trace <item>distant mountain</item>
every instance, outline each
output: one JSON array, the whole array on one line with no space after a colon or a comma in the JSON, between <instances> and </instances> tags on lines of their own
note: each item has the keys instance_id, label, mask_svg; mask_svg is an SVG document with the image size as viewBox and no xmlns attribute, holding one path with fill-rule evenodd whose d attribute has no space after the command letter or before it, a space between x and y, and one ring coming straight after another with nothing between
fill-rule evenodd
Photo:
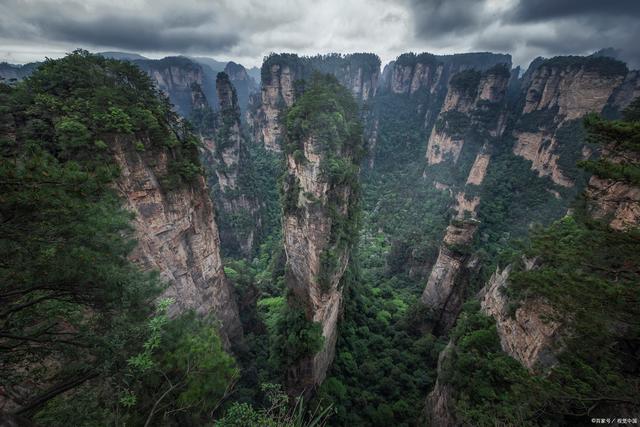
<instances>
[{"instance_id":1,"label":"distant mountain","mask_svg":"<svg viewBox=\"0 0 640 427\"><path fill-rule=\"evenodd\" d=\"M149 58L143 56L135 53L131 53L114 51L109 51L107 52L101 52L97 53L97 54L107 58L119 60L125 60L129 61L138 60L145 60Z\"/></svg>"},{"instance_id":2,"label":"distant mountain","mask_svg":"<svg viewBox=\"0 0 640 427\"><path fill-rule=\"evenodd\" d=\"M199 108L207 105L212 107L218 104L215 86L216 73L209 67L198 63L185 56L171 56L156 60L152 59L136 60L129 61L144 71L155 81L158 88L168 95L176 110L183 116L188 118L194 108Z\"/></svg>"},{"instance_id":3,"label":"distant mountain","mask_svg":"<svg viewBox=\"0 0 640 427\"><path fill-rule=\"evenodd\" d=\"M190 59L202 65L206 65L216 72L220 72L224 70L228 62L222 62L209 57L190 57Z\"/></svg>"},{"instance_id":4,"label":"distant mountain","mask_svg":"<svg viewBox=\"0 0 640 427\"><path fill-rule=\"evenodd\" d=\"M243 112L246 111L250 95L258 90L258 85L255 80L248 72L245 67L240 64L230 61L225 66L224 71L229 77L230 80L237 92L238 101L240 108Z\"/></svg>"},{"instance_id":5,"label":"distant mountain","mask_svg":"<svg viewBox=\"0 0 640 427\"><path fill-rule=\"evenodd\" d=\"M4 80L8 81L12 81L21 80L26 77L28 77L42 62L36 62L24 64L25 65L10 64L6 62L0 62L0 81Z\"/></svg>"},{"instance_id":6,"label":"distant mountain","mask_svg":"<svg viewBox=\"0 0 640 427\"><path fill-rule=\"evenodd\" d=\"M256 81L258 85L259 85L261 81L261 72L260 68L256 67L252 67L252 68L246 70L248 75Z\"/></svg>"}]
</instances>

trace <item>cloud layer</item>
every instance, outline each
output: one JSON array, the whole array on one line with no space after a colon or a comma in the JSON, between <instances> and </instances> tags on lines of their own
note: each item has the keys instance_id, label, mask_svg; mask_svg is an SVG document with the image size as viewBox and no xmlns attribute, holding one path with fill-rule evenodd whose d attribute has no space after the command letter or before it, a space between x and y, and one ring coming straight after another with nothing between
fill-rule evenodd
<instances>
[{"instance_id":1,"label":"cloud layer","mask_svg":"<svg viewBox=\"0 0 640 427\"><path fill-rule=\"evenodd\" d=\"M221 0L214 1L196 0L27 0L1 0L0 5L0 59L16 62L38 60L45 56L57 57L78 47L94 50L119 50L139 53L153 57L175 54L203 55L238 61L248 65L259 65L263 56L274 51L290 51L304 54L363 51L376 52L385 62L406 51L427 51L437 53L492 51L513 54L515 64L525 65L536 56L551 56L561 54L586 54L610 45L622 50L623 57L636 67L640 65L640 1L636 0L451 0Z\"/></svg>"}]
</instances>

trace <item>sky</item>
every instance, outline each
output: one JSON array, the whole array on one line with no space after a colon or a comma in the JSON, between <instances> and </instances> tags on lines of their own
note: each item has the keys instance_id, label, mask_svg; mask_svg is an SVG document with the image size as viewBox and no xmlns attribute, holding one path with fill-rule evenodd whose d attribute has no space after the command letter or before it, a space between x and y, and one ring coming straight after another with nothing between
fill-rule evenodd
<instances>
[{"instance_id":1,"label":"sky","mask_svg":"<svg viewBox=\"0 0 640 427\"><path fill-rule=\"evenodd\" d=\"M259 66L264 56L272 52L292 52L300 54L368 52L378 53L384 64L405 52L428 52L440 54L481 51L488 51L511 54L515 65L526 66L534 57L574 54L588 54L605 47L615 47L633 68L640 68L640 0L276 0L0 0L0 61L19 63L41 60L45 57L57 58L77 48L93 51L121 51L138 53L153 58L175 55L207 56L222 60L233 60L247 66Z\"/></svg>"}]
</instances>

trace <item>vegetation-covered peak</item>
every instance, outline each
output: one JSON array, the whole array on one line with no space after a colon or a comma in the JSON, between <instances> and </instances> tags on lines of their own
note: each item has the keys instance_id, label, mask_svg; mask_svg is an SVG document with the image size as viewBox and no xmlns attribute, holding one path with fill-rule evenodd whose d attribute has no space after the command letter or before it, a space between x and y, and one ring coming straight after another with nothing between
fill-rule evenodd
<instances>
[{"instance_id":1,"label":"vegetation-covered peak","mask_svg":"<svg viewBox=\"0 0 640 427\"><path fill-rule=\"evenodd\" d=\"M466 93L471 93L475 92L478 88L480 81L482 75L480 71L471 69L469 70L465 70L453 75L449 83L450 87L461 92Z\"/></svg>"},{"instance_id":2,"label":"vegetation-covered peak","mask_svg":"<svg viewBox=\"0 0 640 427\"><path fill-rule=\"evenodd\" d=\"M286 115L285 122L286 132L285 151L292 152L303 143L304 139L313 136L322 149L337 153L345 149L361 154L362 146L362 127L360 123L358 106L350 92L340 84L336 78L330 75L315 73L306 87L303 94L289 110Z\"/></svg>"},{"instance_id":3,"label":"vegetation-covered peak","mask_svg":"<svg viewBox=\"0 0 640 427\"><path fill-rule=\"evenodd\" d=\"M623 62L610 57L596 56L558 56L546 60L540 63L539 67L557 68L566 69L583 69L590 72L596 72L604 76L614 76L618 75L623 76L628 73L627 65Z\"/></svg>"},{"instance_id":4,"label":"vegetation-covered peak","mask_svg":"<svg viewBox=\"0 0 640 427\"><path fill-rule=\"evenodd\" d=\"M273 65L287 66L299 71L295 78L302 79L309 79L315 72L335 74L348 68L352 71L361 68L365 74L370 74L378 72L381 64L379 57L375 54L371 53L359 53L347 54L333 53L321 55L309 56L298 56L297 54L283 53L278 54L273 53L264 58L261 70L263 83L269 83L270 79L270 70Z\"/></svg>"}]
</instances>

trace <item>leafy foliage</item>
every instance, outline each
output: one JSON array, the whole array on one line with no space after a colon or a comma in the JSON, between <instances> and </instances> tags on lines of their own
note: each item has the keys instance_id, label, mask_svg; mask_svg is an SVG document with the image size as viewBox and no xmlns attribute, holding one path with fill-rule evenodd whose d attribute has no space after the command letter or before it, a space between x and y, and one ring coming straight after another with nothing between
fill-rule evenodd
<instances>
[{"instance_id":1,"label":"leafy foliage","mask_svg":"<svg viewBox=\"0 0 640 427\"><path fill-rule=\"evenodd\" d=\"M4 260L0 266L0 332L1 384L4 392L22 405L21 413L36 417L39 425L61 425L73 418L75 425L120 425L130 419L154 415L153 404L165 390L148 386L147 380L162 385L166 378L153 370L158 367L176 384L172 404L199 408L191 413L197 417L204 408L200 401L224 392L233 369L231 359L222 351L215 327L191 316L169 321L161 311L149 324L147 320L153 313L153 302L165 286L154 273L143 273L127 259L135 244L130 226L131 214L124 210L113 184L120 173L113 159L114 148L121 147L129 155L141 156L162 151L172 160L169 164L178 176L171 181L182 187L199 174L197 143L187 126L179 122L165 99L154 88L146 74L129 64L77 51L63 59L44 62L31 77L11 87L0 85L0 254ZM185 365L198 366L197 374ZM129 376L133 370L145 375ZM151 381L150 372L158 377Z\"/></svg>"},{"instance_id":2,"label":"leafy foliage","mask_svg":"<svg viewBox=\"0 0 640 427\"><path fill-rule=\"evenodd\" d=\"M622 75L621 76L627 75L628 69L624 62L605 56L557 56L544 61L540 65L540 67L561 68L582 68L586 71L596 72L606 77Z\"/></svg>"}]
</instances>

